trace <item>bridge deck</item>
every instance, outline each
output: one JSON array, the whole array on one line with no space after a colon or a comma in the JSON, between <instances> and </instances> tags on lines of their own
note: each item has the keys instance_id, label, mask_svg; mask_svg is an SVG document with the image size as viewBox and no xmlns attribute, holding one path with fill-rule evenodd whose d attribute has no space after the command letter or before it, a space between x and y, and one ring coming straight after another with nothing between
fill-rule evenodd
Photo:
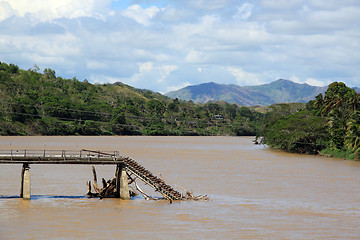
<instances>
[{"instance_id":1,"label":"bridge deck","mask_svg":"<svg viewBox=\"0 0 360 240\"><path fill-rule=\"evenodd\" d=\"M123 163L123 157L120 156L118 151L110 152L104 152L85 150L76 151L68 150L0 150L0 164L21 164L25 163L32 164L92 164L96 165L100 164L105 165L114 164L118 164Z\"/></svg>"}]
</instances>

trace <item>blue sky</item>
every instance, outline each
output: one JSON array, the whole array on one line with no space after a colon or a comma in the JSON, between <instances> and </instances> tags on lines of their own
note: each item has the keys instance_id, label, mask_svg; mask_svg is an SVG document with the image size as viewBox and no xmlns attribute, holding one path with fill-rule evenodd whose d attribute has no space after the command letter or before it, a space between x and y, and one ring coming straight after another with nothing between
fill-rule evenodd
<instances>
[{"instance_id":1,"label":"blue sky","mask_svg":"<svg viewBox=\"0 0 360 240\"><path fill-rule=\"evenodd\" d=\"M163 93L187 86L211 81L224 84L253 85L268 83L281 78L323 87L334 81L341 81L352 87L360 87L360 0L256 0L252 1L232 0L105 0L0 0L0 61L16 64L25 70L39 65L41 72L46 68L54 69L58 77L85 79L93 83L111 83L119 81L138 88L144 88Z\"/></svg>"}]
</instances>

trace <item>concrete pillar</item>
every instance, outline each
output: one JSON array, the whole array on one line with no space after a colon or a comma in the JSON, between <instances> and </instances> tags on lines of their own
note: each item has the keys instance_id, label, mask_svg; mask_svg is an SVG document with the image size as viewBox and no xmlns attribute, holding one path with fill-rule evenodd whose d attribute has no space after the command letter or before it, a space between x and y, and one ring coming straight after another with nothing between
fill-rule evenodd
<instances>
[{"instance_id":1,"label":"concrete pillar","mask_svg":"<svg viewBox=\"0 0 360 240\"><path fill-rule=\"evenodd\" d=\"M116 188L118 195L121 199L128 200L130 199L129 188L128 183L128 179L127 174L125 168L123 164L117 164L116 175Z\"/></svg>"},{"instance_id":2,"label":"concrete pillar","mask_svg":"<svg viewBox=\"0 0 360 240\"><path fill-rule=\"evenodd\" d=\"M21 186L20 197L26 200L30 200L31 198L31 188L30 173L30 169L29 164L25 163L24 163L22 168L21 179Z\"/></svg>"}]
</instances>

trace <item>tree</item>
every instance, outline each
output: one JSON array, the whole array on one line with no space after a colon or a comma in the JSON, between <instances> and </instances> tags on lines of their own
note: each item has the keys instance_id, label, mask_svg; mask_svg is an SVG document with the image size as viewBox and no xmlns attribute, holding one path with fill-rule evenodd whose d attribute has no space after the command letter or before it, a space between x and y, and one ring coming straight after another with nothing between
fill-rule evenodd
<instances>
[{"instance_id":1,"label":"tree","mask_svg":"<svg viewBox=\"0 0 360 240\"><path fill-rule=\"evenodd\" d=\"M158 116L162 116L165 111L165 108L163 103L156 99L151 99L151 100L147 102L146 107L149 112Z\"/></svg>"},{"instance_id":2,"label":"tree","mask_svg":"<svg viewBox=\"0 0 360 240\"><path fill-rule=\"evenodd\" d=\"M331 136L330 147L337 149L342 149L345 145L346 125L347 121L350 117L358 105L358 95L355 90L348 87L342 82L335 82L330 84L325 94L323 104L322 115L328 118L328 122L329 132Z\"/></svg>"},{"instance_id":3,"label":"tree","mask_svg":"<svg viewBox=\"0 0 360 240\"><path fill-rule=\"evenodd\" d=\"M124 124L126 123L126 119L124 113L124 108L122 107L117 107L117 108L113 110L113 112L110 122L113 124Z\"/></svg>"},{"instance_id":4,"label":"tree","mask_svg":"<svg viewBox=\"0 0 360 240\"><path fill-rule=\"evenodd\" d=\"M10 63L8 70L11 74L15 74L19 72L19 67L17 65L11 64Z\"/></svg>"},{"instance_id":5,"label":"tree","mask_svg":"<svg viewBox=\"0 0 360 240\"><path fill-rule=\"evenodd\" d=\"M360 153L360 111L354 111L350 119L348 121L346 125L347 126L346 133L345 141L345 145L349 150L353 152L357 155Z\"/></svg>"},{"instance_id":6,"label":"tree","mask_svg":"<svg viewBox=\"0 0 360 240\"><path fill-rule=\"evenodd\" d=\"M304 110L292 114L286 117L283 117L271 123L264 129L262 134L264 143L268 144L271 146L282 149L296 152L307 153L317 153L326 147L326 143L328 140L327 128L325 119L318 116L314 116L310 111Z\"/></svg>"},{"instance_id":7,"label":"tree","mask_svg":"<svg viewBox=\"0 0 360 240\"><path fill-rule=\"evenodd\" d=\"M236 104L226 104L225 110L227 118L230 119L235 119L235 118L237 114L237 110L238 108Z\"/></svg>"},{"instance_id":8,"label":"tree","mask_svg":"<svg viewBox=\"0 0 360 240\"><path fill-rule=\"evenodd\" d=\"M56 75L55 70L51 70L50 68L45 68L44 71L44 76L48 79L52 79L50 80L56 79Z\"/></svg>"},{"instance_id":9,"label":"tree","mask_svg":"<svg viewBox=\"0 0 360 240\"><path fill-rule=\"evenodd\" d=\"M34 64L33 68L29 69L29 71L32 71L37 73L40 69L38 65Z\"/></svg>"},{"instance_id":10,"label":"tree","mask_svg":"<svg viewBox=\"0 0 360 240\"><path fill-rule=\"evenodd\" d=\"M320 92L315 98L315 100L310 100L306 105L306 109L307 109L314 112L316 115L320 115L322 113L324 106L324 101L323 96Z\"/></svg>"},{"instance_id":11,"label":"tree","mask_svg":"<svg viewBox=\"0 0 360 240\"><path fill-rule=\"evenodd\" d=\"M324 101L323 100L324 107L322 111L322 113L326 115L327 114L332 115L335 113L339 115L336 117L346 117L349 113L353 109L349 108L349 99L351 99L351 96L355 96L356 94L355 90L348 87L343 83L341 82L335 82L331 84L330 84L325 94Z\"/></svg>"}]
</instances>

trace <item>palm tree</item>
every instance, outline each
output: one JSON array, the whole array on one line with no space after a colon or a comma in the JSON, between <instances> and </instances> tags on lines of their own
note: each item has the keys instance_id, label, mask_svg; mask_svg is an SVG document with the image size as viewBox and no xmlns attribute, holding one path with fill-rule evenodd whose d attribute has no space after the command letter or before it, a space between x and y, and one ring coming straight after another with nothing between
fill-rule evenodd
<instances>
[{"instance_id":1,"label":"palm tree","mask_svg":"<svg viewBox=\"0 0 360 240\"><path fill-rule=\"evenodd\" d=\"M354 111L357 111L359 107L360 103L360 94L358 93L354 90L350 92L349 92L347 100L347 104L348 103L350 108Z\"/></svg>"},{"instance_id":2,"label":"palm tree","mask_svg":"<svg viewBox=\"0 0 360 240\"><path fill-rule=\"evenodd\" d=\"M347 123L347 128L345 140L345 145L349 150L354 152L357 156L360 152L360 111L355 111Z\"/></svg>"}]
</instances>

